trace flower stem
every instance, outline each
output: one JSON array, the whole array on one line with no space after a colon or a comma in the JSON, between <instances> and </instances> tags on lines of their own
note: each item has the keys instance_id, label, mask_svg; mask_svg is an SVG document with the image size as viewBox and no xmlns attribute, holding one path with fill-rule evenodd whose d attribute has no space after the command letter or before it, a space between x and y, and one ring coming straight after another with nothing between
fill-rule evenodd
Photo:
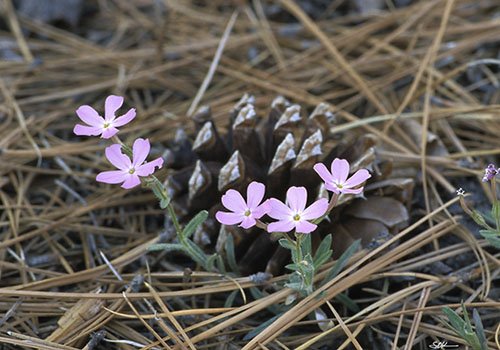
<instances>
[{"instance_id":1,"label":"flower stem","mask_svg":"<svg viewBox=\"0 0 500 350\"><path fill-rule=\"evenodd\" d=\"M497 195L497 189L496 180L494 176L490 181L491 185L491 190L493 198L493 205L494 211L493 209L494 214L494 218L496 226L496 229L499 230L500 228L500 213L498 212L499 206L499 201Z\"/></svg>"},{"instance_id":2,"label":"flower stem","mask_svg":"<svg viewBox=\"0 0 500 350\"><path fill-rule=\"evenodd\" d=\"M327 210L324 215L319 218L312 221L312 223L317 224L318 224L324 220L330 213L336 205L340 196L340 194L335 193L334 192L327 208Z\"/></svg>"}]
</instances>

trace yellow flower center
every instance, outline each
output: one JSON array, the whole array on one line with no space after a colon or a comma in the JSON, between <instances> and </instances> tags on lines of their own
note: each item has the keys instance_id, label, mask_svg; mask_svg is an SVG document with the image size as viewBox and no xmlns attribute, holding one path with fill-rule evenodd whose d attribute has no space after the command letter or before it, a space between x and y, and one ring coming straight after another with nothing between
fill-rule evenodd
<instances>
[{"instance_id":1,"label":"yellow flower center","mask_svg":"<svg viewBox=\"0 0 500 350\"><path fill-rule=\"evenodd\" d=\"M129 174L134 174L135 170L136 169L132 168L129 170Z\"/></svg>"},{"instance_id":2,"label":"yellow flower center","mask_svg":"<svg viewBox=\"0 0 500 350\"><path fill-rule=\"evenodd\" d=\"M293 220L298 221L300 221L300 215L299 214L295 214L293 217Z\"/></svg>"},{"instance_id":3,"label":"yellow flower center","mask_svg":"<svg viewBox=\"0 0 500 350\"><path fill-rule=\"evenodd\" d=\"M248 217L249 216L251 215L251 211L247 209L244 214L244 215Z\"/></svg>"},{"instance_id":4,"label":"yellow flower center","mask_svg":"<svg viewBox=\"0 0 500 350\"><path fill-rule=\"evenodd\" d=\"M105 127L105 129L109 127L110 125L110 123L106 122L105 122L103 126L104 129Z\"/></svg>"}]
</instances>

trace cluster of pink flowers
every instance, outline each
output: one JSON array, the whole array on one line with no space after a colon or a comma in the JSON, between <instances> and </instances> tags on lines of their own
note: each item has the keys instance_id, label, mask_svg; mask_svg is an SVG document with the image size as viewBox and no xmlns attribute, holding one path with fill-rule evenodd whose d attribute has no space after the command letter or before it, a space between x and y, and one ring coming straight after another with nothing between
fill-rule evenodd
<instances>
[{"instance_id":1,"label":"cluster of pink flowers","mask_svg":"<svg viewBox=\"0 0 500 350\"><path fill-rule=\"evenodd\" d=\"M265 185L258 182L251 182L247 189L247 200L237 191L230 189L222 197L222 205L231 212L218 211L215 218L224 225L233 225L238 224L246 230L260 223L269 232L289 232L294 229L297 233L312 233L317 227L315 220L323 217L331 207L332 202L325 199L319 199L307 207L307 192L305 188L292 186L287 190L285 203L275 198L268 199L263 202L265 191ZM135 187L141 183L140 177L145 177L153 174L156 169L163 167L163 158L158 158L150 162L145 162L150 150L150 144L148 139L139 138L134 141L132 149L132 158L122 153L122 143L116 143L106 148L105 153L106 159L119 170L105 171L98 174L96 180L103 183L116 184L122 183L121 187L128 189ZM76 110L77 115L86 125L77 124L74 128L74 134L81 136L99 136L104 139L115 138L119 127L126 125L135 118L136 114L134 107L130 109L123 115L116 117L116 113L123 104L123 97L111 95L106 98L103 118L93 107L86 105L81 106ZM349 179L350 166L347 160L336 158L331 165L331 171L322 163L315 164L314 169L324 182L325 188L336 195L345 194L360 194L363 190L362 184L371 176L366 169L357 170ZM277 221L265 225L259 221L265 214ZM493 176L493 170L497 173L496 169L489 169L485 177Z\"/></svg>"},{"instance_id":2,"label":"cluster of pink flowers","mask_svg":"<svg viewBox=\"0 0 500 350\"><path fill-rule=\"evenodd\" d=\"M238 225L246 229L250 228L256 225L265 214L278 221L270 223L266 226L268 232L288 232L292 230L305 234L313 232L317 227L313 221L322 217L326 214L329 208L329 203L327 199L319 199L306 208L307 198L307 192L305 188L292 186L287 191L285 203L273 197L262 202L265 192L265 187L262 183L252 182L247 189L247 198L246 202L240 193L230 188L222 197L222 205L231 212L218 211L215 218L224 225ZM344 194L360 194L364 188L359 186L372 176L366 169L359 169L348 179L350 167L347 160L336 158L331 165L331 171L322 163L315 164L314 169L325 183L325 188L337 195Z\"/></svg>"},{"instance_id":3,"label":"cluster of pink flowers","mask_svg":"<svg viewBox=\"0 0 500 350\"><path fill-rule=\"evenodd\" d=\"M117 143L107 147L105 151L106 159L119 170L100 172L95 179L100 182L112 184L122 183L122 188L129 189L141 184L140 177L145 177L153 174L156 168L161 168L163 164L163 158L158 158L150 162L145 162L150 150L150 143L148 139L139 138L134 141L132 149L132 160L126 155L122 153L122 145ZM81 106L76 110L77 115L86 125L76 124L73 131L77 135L82 136L96 136L100 135L101 138L108 139L114 136L119 132L118 128L127 124L135 118L136 113L134 108L129 109L123 116L116 117L116 111L123 105L124 97L111 95L106 98L105 102L104 119L93 107L86 105Z\"/></svg>"}]
</instances>

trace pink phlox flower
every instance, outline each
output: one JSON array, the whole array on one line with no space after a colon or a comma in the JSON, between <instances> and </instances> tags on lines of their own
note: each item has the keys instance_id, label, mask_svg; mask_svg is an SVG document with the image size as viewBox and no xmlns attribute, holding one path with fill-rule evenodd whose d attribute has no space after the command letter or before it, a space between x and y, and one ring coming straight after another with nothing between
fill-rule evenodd
<instances>
[{"instance_id":1,"label":"pink phlox flower","mask_svg":"<svg viewBox=\"0 0 500 350\"><path fill-rule=\"evenodd\" d=\"M111 184L115 184L122 183L122 188L129 189L141 184L140 177L150 176L154 172L156 167L161 168L163 164L163 160L161 157L149 162L145 162L150 150L150 140L139 138L134 141L133 148L133 158L131 162L130 158L122 153L120 144L113 144L105 149L106 158L119 170L100 172L96 178L97 181Z\"/></svg>"},{"instance_id":2,"label":"pink phlox flower","mask_svg":"<svg viewBox=\"0 0 500 350\"><path fill-rule=\"evenodd\" d=\"M269 201L271 209L268 214L270 217L279 220L269 224L267 228L268 232L288 232L294 229L299 233L309 233L315 230L318 226L308 221L319 218L326 213L328 206L328 200L323 198L318 200L306 208L307 196L307 190L303 187L292 187L288 189L286 196L286 204L272 197Z\"/></svg>"},{"instance_id":3,"label":"pink phlox flower","mask_svg":"<svg viewBox=\"0 0 500 350\"><path fill-rule=\"evenodd\" d=\"M496 168L494 164L490 164L485 168L484 172L485 172L483 177L481 181L486 182L490 181L498 174L499 170L499 169Z\"/></svg>"},{"instance_id":4,"label":"pink phlox flower","mask_svg":"<svg viewBox=\"0 0 500 350\"><path fill-rule=\"evenodd\" d=\"M241 194L237 190L230 189L223 195L221 200L224 207L233 212L228 212L218 211L216 214L216 219L221 223L225 225L233 225L237 224L245 229L247 229L256 225L256 220L259 219L269 211L269 206L267 201L261 204L265 193L265 184L253 181L247 188L247 200L245 201Z\"/></svg>"},{"instance_id":5,"label":"pink phlox flower","mask_svg":"<svg viewBox=\"0 0 500 350\"><path fill-rule=\"evenodd\" d=\"M350 194L358 194L363 191L363 187L355 188L363 183L372 176L370 174L366 169L361 169L357 171L349 178L348 178L350 167L348 160L336 158L331 165L331 172L329 172L326 166L322 163L315 164L313 168L325 183L326 189L337 194L343 193Z\"/></svg>"},{"instance_id":6,"label":"pink phlox flower","mask_svg":"<svg viewBox=\"0 0 500 350\"><path fill-rule=\"evenodd\" d=\"M134 108L129 109L124 115L117 117L115 115L116 111L123 105L124 98L120 96L110 95L105 99L105 114L103 119L94 108L87 105L80 106L76 111L77 116L87 125L76 124L73 131L76 135L93 136L101 135L101 138L109 139L118 132L118 128L128 123L134 119L136 115L136 112Z\"/></svg>"}]
</instances>

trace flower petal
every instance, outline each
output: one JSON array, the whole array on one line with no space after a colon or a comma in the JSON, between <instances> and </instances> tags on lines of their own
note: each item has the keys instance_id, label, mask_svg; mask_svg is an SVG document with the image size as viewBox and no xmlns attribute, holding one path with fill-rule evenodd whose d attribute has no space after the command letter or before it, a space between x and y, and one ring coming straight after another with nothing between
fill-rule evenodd
<instances>
[{"instance_id":1,"label":"flower petal","mask_svg":"<svg viewBox=\"0 0 500 350\"><path fill-rule=\"evenodd\" d=\"M292 211L295 212L301 212L304 210L307 200L307 192L305 188L306 187L297 187L293 186L288 189L286 196L287 202L287 203Z\"/></svg>"},{"instance_id":2,"label":"flower petal","mask_svg":"<svg viewBox=\"0 0 500 350\"><path fill-rule=\"evenodd\" d=\"M261 202L264 196L265 192L265 185L261 183L257 182L253 181L255 182L250 183L248 187L247 188L247 205L250 210L252 210L256 208Z\"/></svg>"},{"instance_id":3,"label":"flower petal","mask_svg":"<svg viewBox=\"0 0 500 350\"><path fill-rule=\"evenodd\" d=\"M218 211L215 216L217 220L218 221L222 224L227 225L232 225L236 224L241 223L243 219L243 215L238 214L234 213L230 213L221 211Z\"/></svg>"},{"instance_id":4,"label":"flower petal","mask_svg":"<svg viewBox=\"0 0 500 350\"><path fill-rule=\"evenodd\" d=\"M132 163L133 167L137 167L143 164L147 157L149 153L150 149L150 144L148 139L145 139L139 138L134 141L133 146L133 161Z\"/></svg>"},{"instance_id":5,"label":"flower petal","mask_svg":"<svg viewBox=\"0 0 500 350\"><path fill-rule=\"evenodd\" d=\"M333 178L332 174L328 171L327 167L322 163L318 163L314 165L313 168L315 171L321 178L325 183L328 183L333 182Z\"/></svg>"},{"instance_id":6,"label":"flower petal","mask_svg":"<svg viewBox=\"0 0 500 350\"><path fill-rule=\"evenodd\" d=\"M292 220L282 220L284 221L279 221L268 224L267 229L268 233L277 232L288 232L292 230L295 226L295 222Z\"/></svg>"},{"instance_id":7,"label":"flower petal","mask_svg":"<svg viewBox=\"0 0 500 350\"><path fill-rule=\"evenodd\" d=\"M91 126L98 127L102 126L104 122L104 120L98 113L95 109L87 105L81 105L76 111L77 116L84 122L89 125Z\"/></svg>"},{"instance_id":8,"label":"flower petal","mask_svg":"<svg viewBox=\"0 0 500 350\"><path fill-rule=\"evenodd\" d=\"M331 172L334 182L337 182L343 184L346 180L348 176L350 167L348 161L344 159L335 158L331 166Z\"/></svg>"},{"instance_id":9,"label":"flower petal","mask_svg":"<svg viewBox=\"0 0 500 350\"><path fill-rule=\"evenodd\" d=\"M111 95L106 98L105 103L105 120L108 121L115 119L115 114L118 109L122 106L124 99L123 97L114 95Z\"/></svg>"},{"instance_id":10,"label":"flower petal","mask_svg":"<svg viewBox=\"0 0 500 350\"><path fill-rule=\"evenodd\" d=\"M268 199L266 201L251 211L252 212L252 216L256 219L259 219L266 214L271 210L271 206Z\"/></svg>"},{"instance_id":11,"label":"flower petal","mask_svg":"<svg viewBox=\"0 0 500 350\"><path fill-rule=\"evenodd\" d=\"M150 162L145 163L135 168L135 173L139 176L148 176L154 173L155 171L155 167L161 168L163 164L163 160L162 158L158 158Z\"/></svg>"},{"instance_id":12,"label":"flower petal","mask_svg":"<svg viewBox=\"0 0 500 350\"><path fill-rule=\"evenodd\" d=\"M324 215L326 212L328 208L328 200L323 198L316 201L304 210L301 215L300 214L301 219L308 220L312 220L320 217Z\"/></svg>"},{"instance_id":13,"label":"flower petal","mask_svg":"<svg viewBox=\"0 0 500 350\"><path fill-rule=\"evenodd\" d=\"M99 127L88 126L84 126L79 124L76 124L73 130L74 133L79 136L96 136L101 134L103 130Z\"/></svg>"},{"instance_id":14,"label":"flower petal","mask_svg":"<svg viewBox=\"0 0 500 350\"><path fill-rule=\"evenodd\" d=\"M292 210L286 205L282 202L274 198L272 198L268 200L268 204L270 208L268 215L273 218L278 220L283 219L291 219L291 218L293 214Z\"/></svg>"},{"instance_id":15,"label":"flower petal","mask_svg":"<svg viewBox=\"0 0 500 350\"><path fill-rule=\"evenodd\" d=\"M101 138L108 139L114 136L118 131L118 129L113 127L109 127L105 129L104 128L103 134L102 132Z\"/></svg>"},{"instance_id":16,"label":"flower petal","mask_svg":"<svg viewBox=\"0 0 500 350\"><path fill-rule=\"evenodd\" d=\"M106 157L110 163L114 165L115 167L119 169L127 172L130 168L131 166L131 162L128 156L124 155L121 150L121 145L119 144L114 144L112 145L107 147L105 150Z\"/></svg>"},{"instance_id":17,"label":"flower petal","mask_svg":"<svg viewBox=\"0 0 500 350\"><path fill-rule=\"evenodd\" d=\"M313 232L317 227L317 225L304 220L305 221L299 221L296 225L296 232L299 233L303 233L307 234Z\"/></svg>"},{"instance_id":18,"label":"flower petal","mask_svg":"<svg viewBox=\"0 0 500 350\"><path fill-rule=\"evenodd\" d=\"M251 216L245 216L243 220L239 226L245 229L248 229L256 225L256 220Z\"/></svg>"},{"instance_id":19,"label":"flower petal","mask_svg":"<svg viewBox=\"0 0 500 350\"><path fill-rule=\"evenodd\" d=\"M114 171L107 171L99 173L96 177L96 181L105 183L114 184L120 183L124 181L125 181L127 175L128 174L120 170L116 170Z\"/></svg>"},{"instance_id":20,"label":"flower petal","mask_svg":"<svg viewBox=\"0 0 500 350\"><path fill-rule=\"evenodd\" d=\"M357 186L363 183L369 178L371 177L371 174L365 169L361 169L357 171L345 182L344 186L348 188L356 187Z\"/></svg>"},{"instance_id":21,"label":"flower petal","mask_svg":"<svg viewBox=\"0 0 500 350\"><path fill-rule=\"evenodd\" d=\"M247 209L246 203L240 193L235 190L231 189L230 189L223 195L221 200L224 207L234 212L243 214Z\"/></svg>"},{"instance_id":22,"label":"flower petal","mask_svg":"<svg viewBox=\"0 0 500 350\"><path fill-rule=\"evenodd\" d=\"M127 124L135 118L136 114L136 110L133 108L130 109L130 110L123 115L117 118L113 121L113 126L118 127L120 127L126 124Z\"/></svg>"},{"instance_id":23,"label":"flower petal","mask_svg":"<svg viewBox=\"0 0 500 350\"><path fill-rule=\"evenodd\" d=\"M125 181L122 185L121 187L125 189L129 189L134 187L140 184L141 182L139 176L138 176L135 174L127 174L127 177Z\"/></svg>"}]
</instances>

